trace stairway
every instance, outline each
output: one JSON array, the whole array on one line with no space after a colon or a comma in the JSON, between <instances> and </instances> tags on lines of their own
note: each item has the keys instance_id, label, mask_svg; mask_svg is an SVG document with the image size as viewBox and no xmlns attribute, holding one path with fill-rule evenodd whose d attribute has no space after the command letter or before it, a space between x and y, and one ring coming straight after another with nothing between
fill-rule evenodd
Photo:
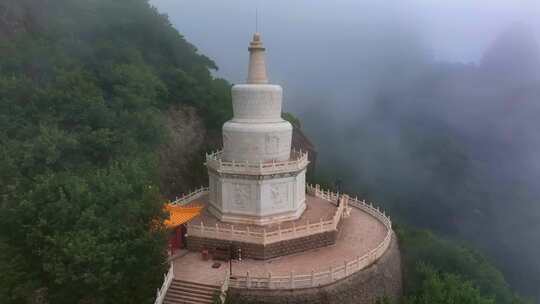
<instances>
[{"instance_id":1,"label":"stairway","mask_svg":"<svg viewBox=\"0 0 540 304\"><path fill-rule=\"evenodd\" d=\"M217 294L218 295L220 291L220 287L216 286L198 283L190 282L174 279L171 284L165 296L164 304L210 304L214 303L214 300Z\"/></svg>"}]
</instances>

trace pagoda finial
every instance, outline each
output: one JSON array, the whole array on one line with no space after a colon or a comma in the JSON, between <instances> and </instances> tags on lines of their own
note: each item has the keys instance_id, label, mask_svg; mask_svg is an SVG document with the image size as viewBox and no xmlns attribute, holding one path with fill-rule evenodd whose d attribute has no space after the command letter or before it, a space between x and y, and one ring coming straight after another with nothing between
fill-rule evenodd
<instances>
[{"instance_id":1,"label":"pagoda finial","mask_svg":"<svg viewBox=\"0 0 540 304\"><path fill-rule=\"evenodd\" d=\"M256 32L253 36L253 38L248 49L250 53L250 57L247 84L264 84L268 83L268 80L266 72L265 53L265 49L262 42L260 33Z\"/></svg>"}]
</instances>

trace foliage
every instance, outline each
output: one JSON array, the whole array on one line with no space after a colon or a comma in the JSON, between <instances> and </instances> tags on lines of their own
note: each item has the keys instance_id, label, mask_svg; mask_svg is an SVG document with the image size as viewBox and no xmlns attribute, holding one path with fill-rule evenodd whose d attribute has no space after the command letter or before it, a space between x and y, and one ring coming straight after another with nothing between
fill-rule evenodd
<instances>
[{"instance_id":1,"label":"foliage","mask_svg":"<svg viewBox=\"0 0 540 304\"><path fill-rule=\"evenodd\" d=\"M387 297L381 297L383 298L378 298L375 303L376 304L391 304L394 302Z\"/></svg>"},{"instance_id":2,"label":"foliage","mask_svg":"<svg viewBox=\"0 0 540 304\"><path fill-rule=\"evenodd\" d=\"M495 304L494 300L488 298L482 297L478 289L474 288L469 281L464 281L457 275L445 273L440 274L428 266L420 264L418 268L419 273L423 275L422 288L419 293L408 298L404 303L411 304L452 304L456 303L465 304Z\"/></svg>"},{"instance_id":3,"label":"foliage","mask_svg":"<svg viewBox=\"0 0 540 304\"><path fill-rule=\"evenodd\" d=\"M298 117L297 117L293 114L289 112L285 112L281 114L283 118L284 119L289 122L296 128L301 129L301 123Z\"/></svg>"},{"instance_id":4,"label":"foliage","mask_svg":"<svg viewBox=\"0 0 540 304\"><path fill-rule=\"evenodd\" d=\"M229 85L226 81L211 77L210 70L216 68L212 61L203 56L176 31L165 16L159 14L144 0L93 1L63 0L44 2L33 0L10 0L0 5L0 10L19 18L14 24L24 24L23 28L3 32L18 33L0 44L0 218L0 303L24 303L41 295L51 303L151 303L156 286L160 286L164 269L165 232L160 224L164 216L157 177L157 148L167 139L164 126L164 111L171 106L180 103L194 105L205 118L208 128L213 129L231 116Z\"/></svg>"},{"instance_id":5,"label":"foliage","mask_svg":"<svg viewBox=\"0 0 540 304\"><path fill-rule=\"evenodd\" d=\"M497 303L524 303L513 294L503 276L484 256L464 244L440 238L429 231L400 227L396 229L400 242L404 266L406 294L415 295L413 303L428 303L423 301L447 289L449 297L457 297L451 293L464 288L472 299L476 299L476 291L471 290L477 288L482 296L486 295L495 299ZM448 303L443 301L434 303Z\"/></svg>"}]
</instances>

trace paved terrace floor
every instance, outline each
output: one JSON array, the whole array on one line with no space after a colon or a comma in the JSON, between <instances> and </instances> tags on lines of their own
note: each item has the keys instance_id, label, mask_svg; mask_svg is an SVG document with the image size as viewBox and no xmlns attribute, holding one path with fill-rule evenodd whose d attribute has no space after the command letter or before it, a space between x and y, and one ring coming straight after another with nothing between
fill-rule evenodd
<instances>
[{"instance_id":1,"label":"paved terrace floor","mask_svg":"<svg viewBox=\"0 0 540 304\"><path fill-rule=\"evenodd\" d=\"M330 266L334 267L341 266L345 260L349 261L363 255L373 249L382 242L387 232L386 227L372 216L356 208L352 208L350 217L343 219L343 224L335 245L268 260L244 260L239 263L233 261L233 274L245 275L248 270L251 276L266 276L269 271L274 275L287 275L292 271L296 274L309 274L313 268L315 272L327 270ZM220 285L224 278L226 269L230 266L226 262L222 262L221 268L212 269L213 260L202 261L200 253L191 252L186 255L174 261L175 277L184 280L216 285Z\"/></svg>"},{"instance_id":2,"label":"paved terrace floor","mask_svg":"<svg viewBox=\"0 0 540 304\"><path fill-rule=\"evenodd\" d=\"M311 224L318 222L322 219L324 221L332 219L337 209L336 205L332 204L327 201L317 197L311 196L306 194L306 209L300 218L296 220L283 222L280 225L282 229L288 228L292 227L293 223L297 226L305 225L308 220ZM230 228L230 224L221 222L208 211L206 207L202 214L198 217L192 220L190 223L196 225L200 225L201 221L203 222L205 226L212 227L218 222L220 227ZM242 224L234 224L234 230L247 230L248 225L250 231L262 232L265 228L268 233L279 228L278 224L272 224L264 226L264 228L262 226ZM201 204L208 205L208 196L207 194L189 203L192 204Z\"/></svg>"}]
</instances>

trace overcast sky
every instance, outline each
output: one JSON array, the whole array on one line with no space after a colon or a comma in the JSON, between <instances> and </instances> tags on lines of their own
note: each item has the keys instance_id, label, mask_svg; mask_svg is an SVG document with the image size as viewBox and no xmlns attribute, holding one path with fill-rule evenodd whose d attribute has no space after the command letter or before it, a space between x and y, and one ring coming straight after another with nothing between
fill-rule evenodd
<instances>
[{"instance_id":1,"label":"overcast sky","mask_svg":"<svg viewBox=\"0 0 540 304\"><path fill-rule=\"evenodd\" d=\"M379 37L397 29L413 32L422 40L434 59L450 61L471 62L477 61L487 46L503 29L516 22L528 23L540 34L540 0L387 0L383 1L349 0L275 0L271 1L255 0L150 0L161 12L168 14L173 24L186 38L217 63L220 68L218 75L223 76L233 82L244 80L247 61L246 46L255 27L255 12L258 7L260 17L259 28L269 52L269 61L274 63L269 72L274 79L281 79L280 71L290 73L286 68L297 60L302 51L305 65L327 60L340 61L334 55L341 57L347 53L333 53L336 48L353 48L355 52L362 52L363 47L370 49L367 44L376 44ZM373 39L362 40L365 36Z\"/></svg>"}]
</instances>

